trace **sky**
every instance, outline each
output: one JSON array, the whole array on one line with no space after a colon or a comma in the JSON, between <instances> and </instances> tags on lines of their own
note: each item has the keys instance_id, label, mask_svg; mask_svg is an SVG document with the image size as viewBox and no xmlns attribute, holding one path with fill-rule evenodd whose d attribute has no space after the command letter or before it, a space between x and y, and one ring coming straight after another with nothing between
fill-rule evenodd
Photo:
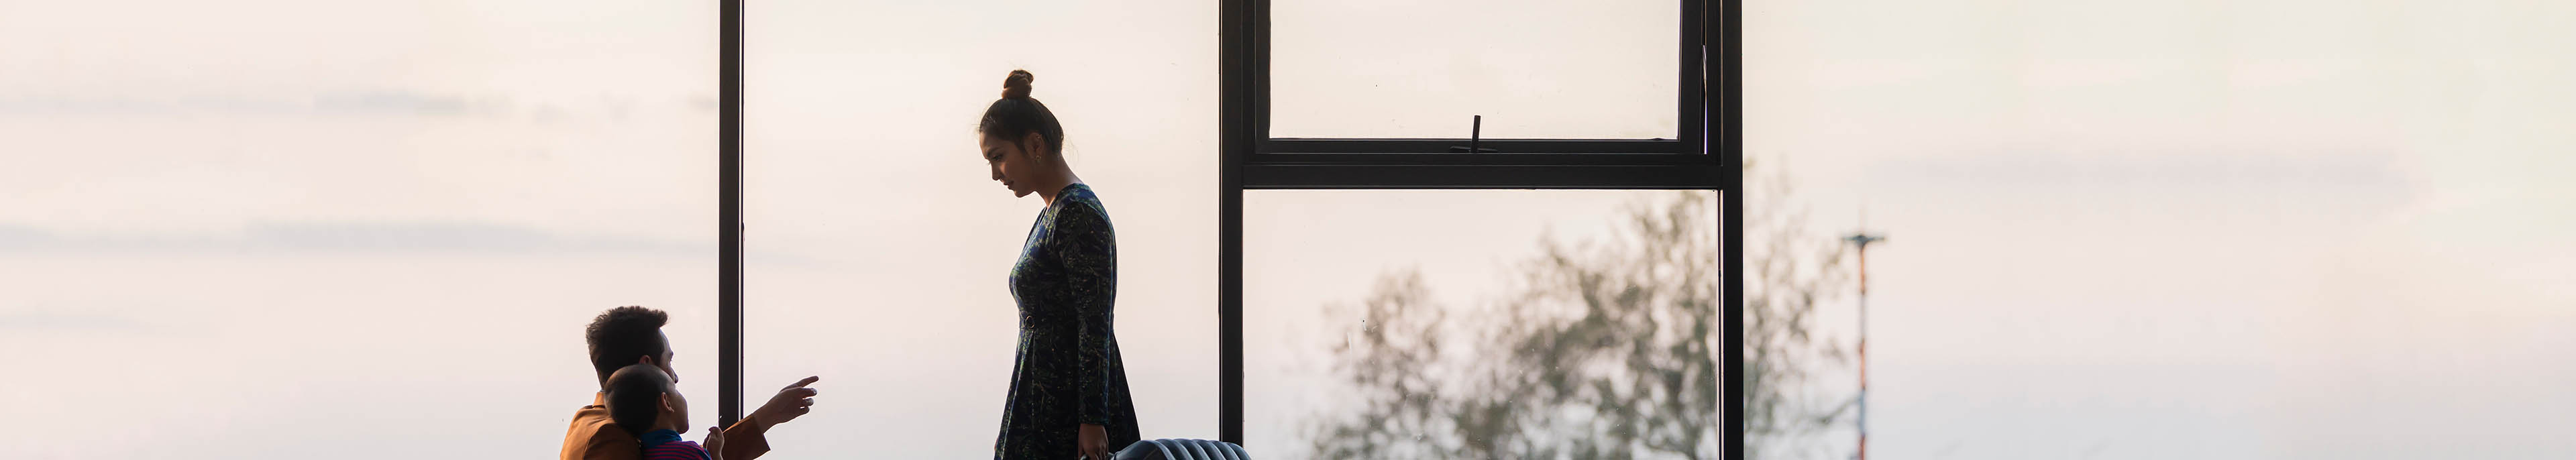
<instances>
[{"instance_id":1,"label":"sky","mask_svg":"<svg viewBox=\"0 0 2576 460\"><path fill-rule=\"evenodd\" d=\"M2559 27L2576 9L2550 2L2077 2L1746 4L1746 150L1794 182L1818 229L1869 227L1891 238L1871 249L1871 453L1906 458L2545 458L2576 454L2561 433L2576 426L2576 395L2557 384L2576 374L2576 344L2564 332L2576 326L2576 246L2558 238L2576 228L2576 191L2558 177L2571 170L2569 58L2576 37ZM1852 298L1824 321L1853 325Z\"/></svg>"},{"instance_id":2,"label":"sky","mask_svg":"<svg viewBox=\"0 0 2576 460\"><path fill-rule=\"evenodd\" d=\"M2558 388L2576 377L2576 279L2556 269L2576 262L2576 191L2563 183L2576 118L2573 7L2545 2L1747 2L1744 142L1756 179L1792 182L1812 228L1881 230L1892 239L1871 251L1871 453L1894 458L2543 458L2576 456L2576 394ZM633 303L670 310L682 391L713 417L715 22L707 2L0 2L0 203L0 347L15 379L0 388L0 458L332 458L390 443L449 438L543 456L591 387L576 331L600 309ZM773 431L774 458L975 456L990 446L1009 372L1014 318L1003 277L1039 202L1008 197L974 154L973 120L1014 67L1036 73L1035 93L1066 122L1068 159L1107 203L1121 239L1120 337L1146 437L1215 438L1214 229L1216 6L1213 2L757 2L748 14L746 105L749 383L753 391L821 375L817 412ZM1673 29L1656 2L1345 2L1275 4L1275 126L1280 136L1455 136L1480 114L1488 137L1659 137L1671 131ZM1601 238L1621 205L1678 192L1248 192L1246 290L1254 452L1298 459L1298 419L1332 400L1315 360L1340 319L1321 307L1359 300L1379 273L1418 268L1445 303L1470 308L1501 290L1504 264L1535 252L1539 238ZM1841 430L1815 440L1817 457L1841 457L1850 447ZM1819 319L1850 325L1856 304L1839 297ZM1828 369L1816 390L1848 393L1848 369ZM1515 26L1422 27L1423 18Z\"/></svg>"}]
</instances>

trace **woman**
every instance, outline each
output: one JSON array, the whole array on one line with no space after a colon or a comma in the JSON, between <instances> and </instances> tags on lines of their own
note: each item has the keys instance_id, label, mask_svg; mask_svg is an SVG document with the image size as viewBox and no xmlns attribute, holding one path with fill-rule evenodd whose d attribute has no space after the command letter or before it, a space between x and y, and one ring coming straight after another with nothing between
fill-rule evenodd
<instances>
[{"instance_id":1,"label":"woman","mask_svg":"<svg viewBox=\"0 0 2576 460\"><path fill-rule=\"evenodd\" d=\"M1108 216L1092 190L1073 174L1062 155L1063 130L1051 111L1030 96L1033 74L1015 69L1006 79L1002 98L991 104L978 125L981 154L990 167L991 179L1002 182L1017 198L1036 193L1047 203L1024 241L1023 251L1010 273L1011 290L1020 311L1020 334L1014 374L995 453L996 460L1088 458L1102 460L1140 437L1112 325L1115 290L1115 240Z\"/></svg>"}]
</instances>

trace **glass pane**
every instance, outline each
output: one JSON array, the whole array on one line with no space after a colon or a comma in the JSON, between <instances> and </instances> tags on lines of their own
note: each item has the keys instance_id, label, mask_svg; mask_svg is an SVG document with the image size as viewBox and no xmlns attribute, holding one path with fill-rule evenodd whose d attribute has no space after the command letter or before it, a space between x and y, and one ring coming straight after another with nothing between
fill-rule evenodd
<instances>
[{"instance_id":1,"label":"glass pane","mask_svg":"<svg viewBox=\"0 0 2576 460\"><path fill-rule=\"evenodd\" d=\"M1247 443L1276 458L1559 458L1556 453L1578 458L1714 458L1719 451L1717 314L1720 283L1715 191L1259 191L1245 197Z\"/></svg>"},{"instance_id":2,"label":"glass pane","mask_svg":"<svg viewBox=\"0 0 2576 460\"><path fill-rule=\"evenodd\" d=\"M667 310L683 394L713 400L714 262L714 10L703 5L596 1L15 2L0 10L0 146L0 294L0 366L11 377L0 388L0 459L275 458L449 458L459 450L402 447L453 443L506 458L557 453L567 422L598 388L580 333L593 316L615 305L643 305Z\"/></svg>"},{"instance_id":3,"label":"glass pane","mask_svg":"<svg viewBox=\"0 0 2576 460\"><path fill-rule=\"evenodd\" d=\"M1018 315L1007 280L1042 201L1035 195L1015 200L990 174L978 148L976 124L1010 70L1023 67L1037 76L1032 90L1064 123L1065 157L1111 213L1118 244L1117 330L1143 437L1214 439L1216 430L1214 198L1216 157L1215 3L1197 1L1074 3L762 1L750 11L747 61L748 379L756 393L807 375L821 376L822 404L773 439L779 458L833 458L861 454L890 458L990 458L1014 367Z\"/></svg>"},{"instance_id":4,"label":"glass pane","mask_svg":"<svg viewBox=\"0 0 2576 460\"><path fill-rule=\"evenodd\" d=\"M1270 134L1274 137L1393 137L1468 138L1474 115L1483 115L1483 138L1673 138L1677 132L1679 2L1668 0L1545 1L1369 0L1282 0L1271 2Z\"/></svg>"},{"instance_id":5,"label":"glass pane","mask_svg":"<svg viewBox=\"0 0 2576 460\"><path fill-rule=\"evenodd\" d=\"M1747 265L1799 264L1799 278L1747 282L1749 300L1818 292L1812 336L1848 351L1860 337L1859 258L1808 250L1764 254L1774 244L1824 249L1858 229L1885 233L1867 252L1867 457L1980 459L2575 458L2576 359L2576 222L2576 141L2564 127L2576 118L2568 2L2503 3L2458 9L2320 8L2305 2L1997 2L1971 8L1918 2L1748 2L1745 57L1746 95ZM1750 437L1788 454L1756 458L1848 458L1857 448L1856 419L1845 415L1804 436ZM1816 361L1808 385L1790 387L1831 405L1852 402L1860 372L1849 362ZM1839 284L1812 281L1836 271Z\"/></svg>"}]
</instances>

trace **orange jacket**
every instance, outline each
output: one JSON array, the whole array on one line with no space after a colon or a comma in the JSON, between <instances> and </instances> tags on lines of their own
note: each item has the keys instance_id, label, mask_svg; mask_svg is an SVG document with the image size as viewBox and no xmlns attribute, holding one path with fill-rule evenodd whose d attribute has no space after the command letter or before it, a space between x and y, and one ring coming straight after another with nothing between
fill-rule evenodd
<instances>
[{"instance_id":1,"label":"orange jacket","mask_svg":"<svg viewBox=\"0 0 2576 460\"><path fill-rule=\"evenodd\" d=\"M613 424L604 405L604 395L595 395L593 403L578 409L568 428L559 460L641 460L640 443L634 436ZM752 460L769 451L762 428L747 416L725 430L721 456L724 460Z\"/></svg>"}]
</instances>

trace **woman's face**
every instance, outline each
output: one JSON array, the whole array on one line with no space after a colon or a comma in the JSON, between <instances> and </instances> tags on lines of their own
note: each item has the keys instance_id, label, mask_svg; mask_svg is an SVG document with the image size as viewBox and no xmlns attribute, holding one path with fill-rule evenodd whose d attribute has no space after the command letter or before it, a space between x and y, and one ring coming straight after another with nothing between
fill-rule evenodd
<instances>
[{"instance_id":1,"label":"woman's face","mask_svg":"<svg viewBox=\"0 0 2576 460\"><path fill-rule=\"evenodd\" d=\"M1040 172L1040 162L1028 155L1029 150L1022 146L1037 147L1040 142L1033 132L1020 142L1012 142L999 136L982 136L979 142L981 154L988 164L991 179L1000 182L1017 197L1024 197L1033 192L1033 177Z\"/></svg>"}]
</instances>

